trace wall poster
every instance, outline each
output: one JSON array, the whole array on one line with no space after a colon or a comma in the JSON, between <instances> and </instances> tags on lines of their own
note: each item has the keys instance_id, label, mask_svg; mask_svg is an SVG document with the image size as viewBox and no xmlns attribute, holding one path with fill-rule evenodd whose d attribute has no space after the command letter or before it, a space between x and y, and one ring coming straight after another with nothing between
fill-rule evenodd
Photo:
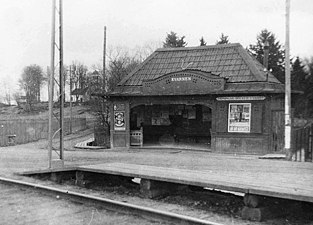
<instances>
[{"instance_id":1,"label":"wall poster","mask_svg":"<svg viewBox=\"0 0 313 225\"><path fill-rule=\"evenodd\" d=\"M114 114L114 130L126 130L125 121L125 111L115 111Z\"/></svg>"},{"instance_id":2,"label":"wall poster","mask_svg":"<svg viewBox=\"0 0 313 225\"><path fill-rule=\"evenodd\" d=\"M228 132L235 132L248 133L250 132L251 116L251 103L229 103L228 123Z\"/></svg>"}]
</instances>

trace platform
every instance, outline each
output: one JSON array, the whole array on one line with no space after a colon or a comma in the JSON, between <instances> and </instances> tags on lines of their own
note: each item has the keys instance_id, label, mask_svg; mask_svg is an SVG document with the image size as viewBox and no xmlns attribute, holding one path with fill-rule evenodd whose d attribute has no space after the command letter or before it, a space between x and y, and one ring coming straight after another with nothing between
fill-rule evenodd
<instances>
[{"instance_id":1,"label":"platform","mask_svg":"<svg viewBox=\"0 0 313 225\"><path fill-rule=\"evenodd\" d=\"M293 162L265 161L258 161L250 160L240 161L232 161L243 164L235 166L229 165L225 168L217 165L219 164L211 165L211 169L201 170L196 170L176 168L161 167L148 165L144 165L124 163L109 163L83 166L79 166L77 170L99 173L118 175L170 182L211 188L216 189L268 196L302 201L313 202L313 164L304 164L298 163L296 166Z\"/></svg>"}]
</instances>

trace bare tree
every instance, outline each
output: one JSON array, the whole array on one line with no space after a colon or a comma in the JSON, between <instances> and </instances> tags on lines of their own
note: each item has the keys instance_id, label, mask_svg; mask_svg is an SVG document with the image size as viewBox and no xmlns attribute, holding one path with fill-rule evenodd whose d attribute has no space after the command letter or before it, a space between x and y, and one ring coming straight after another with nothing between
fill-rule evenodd
<instances>
[{"instance_id":1,"label":"bare tree","mask_svg":"<svg viewBox=\"0 0 313 225\"><path fill-rule=\"evenodd\" d=\"M6 80L2 80L2 82L0 84L2 88L2 91L1 102L10 106L11 104L12 96L11 89L11 85L7 83L9 82Z\"/></svg>"},{"instance_id":2,"label":"bare tree","mask_svg":"<svg viewBox=\"0 0 313 225\"><path fill-rule=\"evenodd\" d=\"M74 61L73 61L71 65L71 72L72 72L71 76L71 80L73 87L73 89L80 90L78 89L83 89L87 87L87 73L88 69L87 66L80 62ZM76 95L76 101L78 101L78 95Z\"/></svg>"}]
</instances>

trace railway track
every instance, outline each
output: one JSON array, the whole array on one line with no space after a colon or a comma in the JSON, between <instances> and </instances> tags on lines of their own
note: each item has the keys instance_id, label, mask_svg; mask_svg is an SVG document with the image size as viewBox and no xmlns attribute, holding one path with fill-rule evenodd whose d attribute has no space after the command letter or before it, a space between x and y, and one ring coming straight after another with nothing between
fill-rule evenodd
<instances>
[{"instance_id":1,"label":"railway track","mask_svg":"<svg viewBox=\"0 0 313 225\"><path fill-rule=\"evenodd\" d=\"M168 212L163 211L141 206L135 205L128 203L122 202L100 197L96 197L91 195L84 194L62 189L32 183L0 177L0 184L9 185L30 189L40 193L43 193L54 196L58 199L66 199L71 201L80 202L87 204L91 203L102 207L110 211L118 212L123 214L130 215L134 215L139 216L144 218L158 221L162 221L175 224L182 224L205 225L222 225L217 223L205 220L195 218L174 213Z\"/></svg>"}]
</instances>

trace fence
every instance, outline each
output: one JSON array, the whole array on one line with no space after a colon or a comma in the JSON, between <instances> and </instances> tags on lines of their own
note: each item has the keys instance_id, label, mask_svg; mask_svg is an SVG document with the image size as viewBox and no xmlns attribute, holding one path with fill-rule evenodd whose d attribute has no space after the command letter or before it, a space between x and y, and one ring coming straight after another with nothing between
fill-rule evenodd
<instances>
[{"instance_id":1,"label":"fence","mask_svg":"<svg viewBox=\"0 0 313 225\"><path fill-rule=\"evenodd\" d=\"M306 161L313 162L313 153L312 155L313 147L313 123L310 124L300 128L295 128L293 131L292 141L293 145L293 153L294 151L292 158L294 161Z\"/></svg>"},{"instance_id":2,"label":"fence","mask_svg":"<svg viewBox=\"0 0 313 225\"><path fill-rule=\"evenodd\" d=\"M13 144L22 144L30 142L48 138L48 120L42 119L12 119L8 120L0 120L0 147L7 146ZM72 120L72 131L73 133L87 128L86 122L86 118L80 117L74 117ZM64 133L66 134L70 133L70 129L71 125L70 118L64 118ZM58 121L54 119L52 127L54 133L59 127Z\"/></svg>"}]
</instances>

